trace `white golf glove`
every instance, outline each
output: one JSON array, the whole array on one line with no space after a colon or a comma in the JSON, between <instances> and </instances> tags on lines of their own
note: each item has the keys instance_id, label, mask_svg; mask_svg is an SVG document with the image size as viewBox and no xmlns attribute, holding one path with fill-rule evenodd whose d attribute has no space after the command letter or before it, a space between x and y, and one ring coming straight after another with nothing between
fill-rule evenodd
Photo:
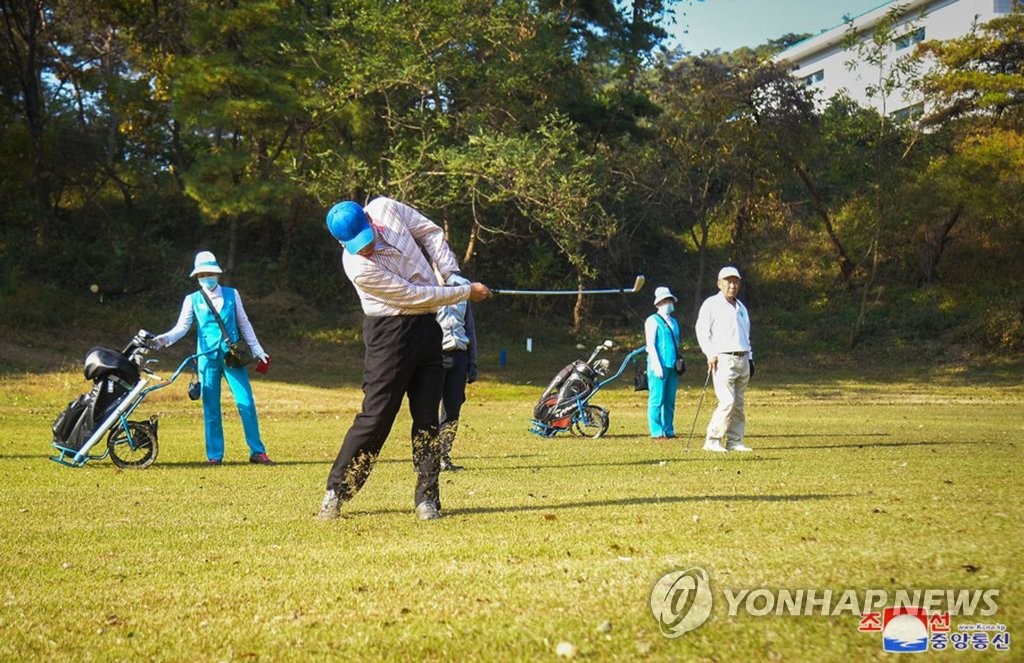
<instances>
[{"instance_id":1,"label":"white golf glove","mask_svg":"<svg viewBox=\"0 0 1024 663\"><path fill-rule=\"evenodd\" d=\"M664 370L660 363L656 361L651 364L652 371L657 379L664 379Z\"/></svg>"}]
</instances>

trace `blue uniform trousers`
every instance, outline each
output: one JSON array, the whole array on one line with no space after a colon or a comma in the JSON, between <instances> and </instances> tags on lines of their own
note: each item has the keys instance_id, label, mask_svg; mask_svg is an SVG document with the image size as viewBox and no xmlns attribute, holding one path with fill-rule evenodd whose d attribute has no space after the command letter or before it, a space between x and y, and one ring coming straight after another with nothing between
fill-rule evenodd
<instances>
[{"instance_id":1,"label":"blue uniform trousers","mask_svg":"<svg viewBox=\"0 0 1024 663\"><path fill-rule=\"evenodd\" d=\"M266 452L260 434L254 398L246 368L228 368L220 356L215 355L211 357L200 357L198 361L205 426L205 440L207 457L211 460L222 460L224 455L224 439L221 402L221 379L225 379L234 398L241 420L246 441L251 455Z\"/></svg>"},{"instance_id":2,"label":"blue uniform trousers","mask_svg":"<svg viewBox=\"0 0 1024 663\"><path fill-rule=\"evenodd\" d=\"M657 378L652 371L648 369L649 396L648 401L648 422L651 437L675 437L674 424L674 415L678 378L672 366L664 369L664 378Z\"/></svg>"}]
</instances>

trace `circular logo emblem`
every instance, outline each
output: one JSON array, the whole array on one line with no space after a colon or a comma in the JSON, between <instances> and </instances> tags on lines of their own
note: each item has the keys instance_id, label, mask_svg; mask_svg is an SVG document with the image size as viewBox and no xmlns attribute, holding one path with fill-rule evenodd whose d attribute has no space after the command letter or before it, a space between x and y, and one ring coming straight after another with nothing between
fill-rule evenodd
<instances>
[{"instance_id":1,"label":"circular logo emblem","mask_svg":"<svg viewBox=\"0 0 1024 663\"><path fill-rule=\"evenodd\" d=\"M708 572L699 568L692 568L685 571L674 571L660 578L652 590L650 600L652 613L658 622L662 635L668 638L674 638L699 627L709 618L712 608L712 595Z\"/></svg>"}]
</instances>

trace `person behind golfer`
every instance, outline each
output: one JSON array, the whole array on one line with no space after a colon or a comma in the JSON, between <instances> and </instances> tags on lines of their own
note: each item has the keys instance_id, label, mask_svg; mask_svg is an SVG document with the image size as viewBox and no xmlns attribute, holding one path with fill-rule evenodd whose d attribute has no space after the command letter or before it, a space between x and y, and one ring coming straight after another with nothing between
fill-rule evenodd
<instances>
[{"instance_id":1,"label":"person behind golfer","mask_svg":"<svg viewBox=\"0 0 1024 663\"><path fill-rule=\"evenodd\" d=\"M745 427L744 401L746 388L754 370L753 356L750 338L750 319L746 307L737 298L741 283L740 273L735 267L726 266L719 271L717 283L719 293L705 300L700 308L695 327L698 342L707 359L708 370L711 374L718 403L707 428L704 449L713 452L736 451L741 452L752 451L743 442Z\"/></svg>"},{"instance_id":2,"label":"person behind golfer","mask_svg":"<svg viewBox=\"0 0 1024 663\"><path fill-rule=\"evenodd\" d=\"M254 398L247 371L244 367L233 368L226 365L224 360L226 343L218 315L234 342L241 336L252 350L253 357L265 362L270 358L259 342L236 289L220 285L219 280L222 271L212 251L199 251L195 257L193 270L190 276L197 278L200 289L184 298L177 323L173 328L153 339L152 347L158 349L172 345L183 337L195 321L197 325L197 353L202 355L197 359L204 416L206 453L209 465L222 464L225 447L221 405L221 380L226 380L236 404L242 423L245 439L250 451L250 463L272 465L261 437ZM213 349L217 352L203 355Z\"/></svg>"},{"instance_id":3,"label":"person behind golfer","mask_svg":"<svg viewBox=\"0 0 1024 663\"><path fill-rule=\"evenodd\" d=\"M680 327L673 315L676 298L667 287L659 287L655 289L654 300L655 312L645 320L645 335L647 351L647 366L649 391L648 404L648 422L651 439L675 438L674 414L678 381L676 369L679 347Z\"/></svg>"},{"instance_id":4,"label":"person behind golfer","mask_svg":"<svg viewBox=\"0 0 1024 663\"><path fill-rule=\"evenodd\" d=\"M446 280L460 268L445 240L443 230L412 207L382 196L363 207L349 200L334 205L326 214L326 224L333 237L343 245L342 262L345 272L357 291L364 313L363 332L365 349L362 406L345 436L329 475L318 517L325 520L338 518L342 504L351 499L366 481L407 394L412 421L412 456L417 478L414 497L415 513L422 521L440 517L438 418L443 376L442 333L436 317L439 307L467 300L481 301L493 295L483 283L448 286L438 285L432 263Z\"/></svg>"},{"instance_id":5,"label":"person behind golfer","mask_svg":"<svg viewBox=\"0 0 1024 663\"><path fill-rule=\"evenodd\" d=\"M466 385L475 382L478 375L476 330L471 306L468 300L440 308L436 316L443 333L442 343L444 372L439 420L440 430L440 467L442 471L458 471L465 468L452 462L450 455L458 432L461 409L466 399ZM471 283L459 274L452 274L446 281L446 285L466 285Z\"/></svg>"}]
</instances>

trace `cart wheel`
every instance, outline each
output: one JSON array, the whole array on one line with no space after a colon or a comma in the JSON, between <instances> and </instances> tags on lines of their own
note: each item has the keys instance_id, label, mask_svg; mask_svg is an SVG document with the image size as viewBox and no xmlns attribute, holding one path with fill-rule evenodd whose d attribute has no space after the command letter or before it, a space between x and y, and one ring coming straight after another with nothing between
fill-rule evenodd
<instances>
[{"instance_id":1,"label":"cart wheel","mask_svg":"<svg viewBox=\"0 0 1024 663\"><path fill-rule=\"evenodd\" d=\"M601 437L607 432L609 425L609 416L607 411L599 406L584 406L582 415L574 420L571 427L571 431L574 435L596 439Z\"/></svg>"},{"instance_id":2,"label":"cart wheel","mask_svg":"<svg viewBox=\"0 0 1024 663\"><path fill-rule=\"evenodd\" d=\"M144 469L153 463L157 457L158 447L156 428L151 422L135 421L129 421L127 425L130 432L130 438L126 435L124 427L118 426L109 433L107 444L111 459L116 466L126 469Z\"/></svg>"}]
</instances>

